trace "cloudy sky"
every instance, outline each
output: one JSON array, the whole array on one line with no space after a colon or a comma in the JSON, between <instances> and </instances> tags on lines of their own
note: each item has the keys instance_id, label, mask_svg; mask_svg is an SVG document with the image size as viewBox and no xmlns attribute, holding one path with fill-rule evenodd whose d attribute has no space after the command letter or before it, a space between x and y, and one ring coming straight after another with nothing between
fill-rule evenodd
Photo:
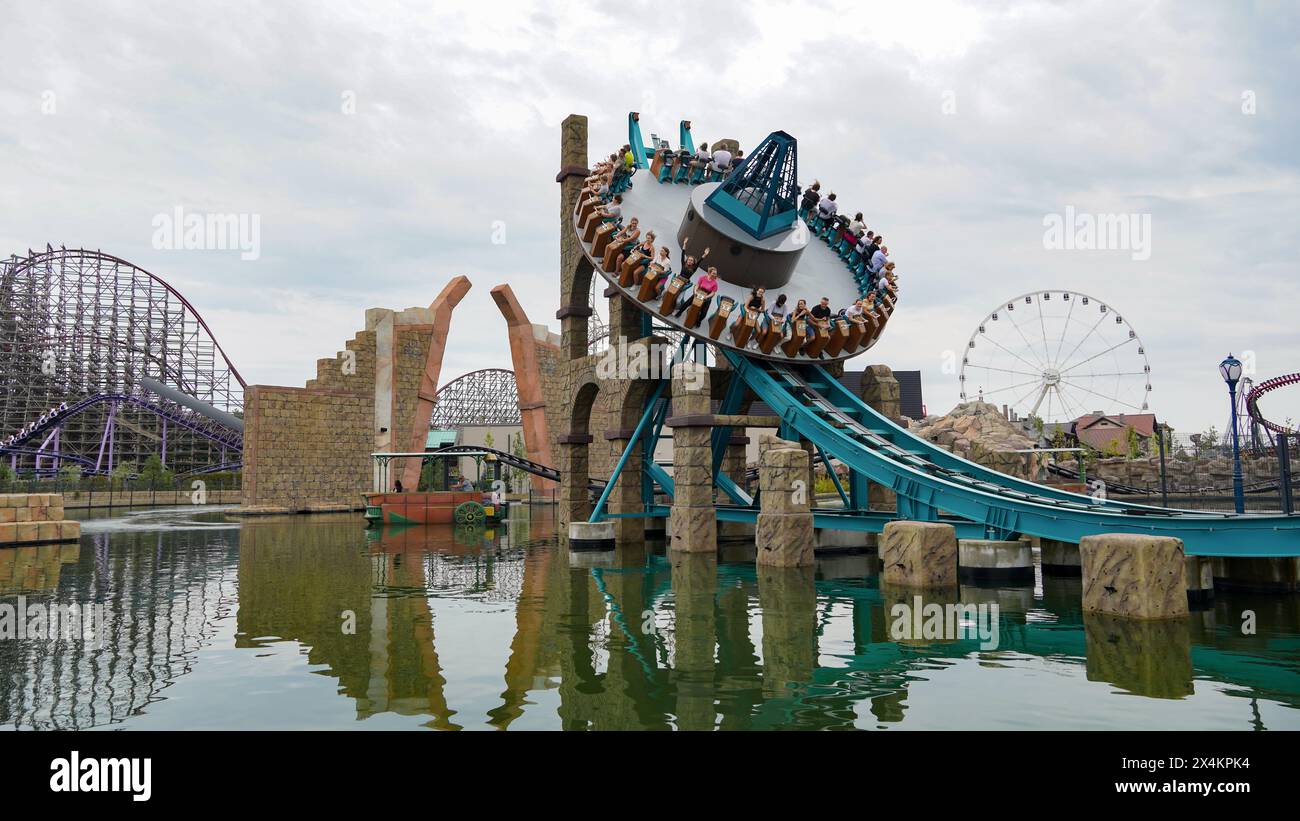
<instances>
[{"instance_id":1,"label":"cloudy sky","mask_svg":"<svg viewBox=\"0 0 1300 821\"><path fill-rule=\"evenodd\" d=\"M954 363L980 320L1011 296L1050 288L1084 292L1113 306L1139 332L1152 368L1151 406L1183 433L1225 423L1227 401L1215 367L1224 354L1248 352L1260 378L1300 370L1300 332L1295 325L1299 197L1300 10L1287 3L1005 2L691 4L678 14L657 3L318 2L66 3L11 3L0 31L0 253L53 244L103 249L163 276L197 305L248 383L301 384L362 325L365 307L425 305L452 275L468 274L475 286L457 313L443 378L481 367L510 367L504 327L487 291L509 281L534 320L558 327L558 125L569 112L589 115L593 157L626 141L626 112L640 110L646 130L675 135L677 120L692 119L697 140L729 136L749 147L778 127L799 138L801 179L819 178L886 235L903 282L902 302L883 342L856 362L922 370L927 408L944 413L958 400ZM155 218L179 208L192 213L257 215L261 255L246 261L238 251L155 248ZM1044 220L1069 208L1083 215L1136 215L1150 221L1149 249L1047 249ZM1300 417L1300 398L1279 393L1263 403L1270 417Z\"/></svg>"}]
</instances>

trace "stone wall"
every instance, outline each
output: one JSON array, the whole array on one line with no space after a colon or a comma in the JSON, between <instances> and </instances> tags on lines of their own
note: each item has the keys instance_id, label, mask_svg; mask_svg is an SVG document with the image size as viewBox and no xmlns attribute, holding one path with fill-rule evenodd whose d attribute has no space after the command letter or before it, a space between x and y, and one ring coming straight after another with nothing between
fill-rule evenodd
<instances>
[{"instance_id":1,"label":"stone wall","mask_svg":"<svg viewBox=\"0 0 1300 821\"><path fill-rule=\"evenodd\" d=\"M1228 458L1196 458L1178 459L1166 456L1166 479L1170 493L1194 493L1208 490L1231 491L1233 464ZM1118 458L1098 459L1088 466L1087 475L1089 480L1099 479L1108 482L1158 490L1160 482L1160 461L1158 456L1133 459ZM1247 485L1278 480L1278 460L1274 457L1251 457L1243 455L1242 462L1243 483ZM1071 459L1065 462L1070 468L1075 466Z\"/></svg>"},{"instance_id":2,"label":"stone wall","mask_svg":"<svg viewBox=\"0 0 1300 821\"><path fill-rule=\"evenodd\" d=\"M339 506L360 507L363 503L362 494L372 489L371 453L374 398L365 394L319 388L295 388L257 385L245 389L244 477L242 507L251 511L270 509L298 512L318 507Z\"/></svg>"},{"instance_id":3,"label":"stone wall","mask_svg":"<svg viewBox=\"0 0 1300 821\"><path fill-rule=\"evenodd\" d=\"M245 422L242 512L301 512L363 507L363 494L374 490L377 476L371 452L412 449L421 405L421 391L426 382L436 333L433 307L403 310L371 309L366 312L366 329L357 333L335 356L317 360L316 376L302 388L260 385L249 386L245 392ZM402 466L394 462L389 473L390 485Z\"/></svg>"}]
</instances>

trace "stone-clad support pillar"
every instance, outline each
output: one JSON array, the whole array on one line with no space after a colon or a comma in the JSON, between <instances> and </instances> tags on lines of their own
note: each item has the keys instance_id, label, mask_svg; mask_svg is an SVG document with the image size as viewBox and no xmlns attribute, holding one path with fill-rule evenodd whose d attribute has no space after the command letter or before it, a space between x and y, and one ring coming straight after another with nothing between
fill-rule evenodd
<instances>
[{"instance_id":1,"label":"stone-clad support pillar","mask_svg":"<svg viewBox=\"0 0 1300 821\"><path fill-rule=\"evenodd\" d=\"M587 483L589 472L588 446L592 438L588 435L576 435L570 434L559 437L559 462L558 467L561 477L557 509L557 517L565 532L569 523L575 521L586 521L592 510Z\"/></svg>"},{"instance_id":2,"label":"stone-clad support pillar","mask_svg":"<svg viewBox=\"0 0 1300 821\"><path fill-rule=\"evenodd\" d=\"M640 513L643 509L641 492L642 466L642 456L639 445L630 455L607 500L608 513ZM620 547L644 544L645 536L645 523L643 518L618 518L610 520L614 523L615 539ZM630 440L630 431L615 430L604 433L616 460L625 450Z\"/></svg>"},{"instance_id":3,"label":"stone-clad support pillar","mask_svg":"<svg viewBox=\"0 0 1300 821\"><path fill-rule=\"evenodd\" d=\"M588 346L588 323L592 307L589 302L589 291L593 268L580 247L578 238L572 226L574 212L583 183L589 172L587 166L588 120L586 116L571 114L562 122L560 168L555 180L561 187L559 215L561 259L561 306L556 315L561 322L564 359L573 360L586 357Z\"/></svg>"},{"instance_id":4,"label":"stone-clad support pillar","mask_svg":"<svg viewBox=\"0 0 1300 821\"><path fill-rule=\"evenodd\" d=\"M756 525L757 564L782 567L805 567L814 565L814 532L810 501L811 488L807 484L809 456L805 450L796 446L767 448L761 456L759 471L760 509ZM802 488L796 482L805 482Z\"/></svg>"},{"instance_id":5,"label":"stone-clad support pillar","mask_svg":"<svg viewBox=\"0 0 1300 821\"><path fill-rule=\"evenodd\" d=\"M1102 534L1083 537L1080 544L1083 582L1083 610L1088 612L1142 619L1176 618L1188 615L1188 604L1184 548L1181 539L1143 534Z\"/></svg>"},{"instance_id":6,"label":"stone-clad support pillar","mask_svg":"<svg viewBox=\"0 0 1300 821\"><path fill-rule=\"evenodd\" d=\"M901 423L901 395L899 383L888 366L882 365L871 365L864 369L860 385L860 396L867 405L896 423ZM871 510L880 511L892 511L897 509L897 501L895 492L875 482L869 482L868 499Z\"/></svg>"},{"instance_id":7,"label":"stone-clad support pillar","mask_svg":"<svg viewBox=\"0 0 1300 821\"><path fill-rule=\"evenodd\" d=\"M955 530L951 525L931 522L899 521L886 522L880 542L879 552L882 568L882 583L918 588L939 588L958 586L958 547Z\"/></svg>"},{"instance_id":8,"label":"stone-clad support pillar","mask_svg":"<svg viewBox=\"0 0 1300 821\"><path fill-rule=\"evenodd\" d=\"M672 368L672 415L666 422L673 430L673 470L674 498L668 525L671 549L686 552L717 553L717 524L714 503L712 467L710 385L708 367L697 362L682 362Z\"/></svg>"}]
</instances>

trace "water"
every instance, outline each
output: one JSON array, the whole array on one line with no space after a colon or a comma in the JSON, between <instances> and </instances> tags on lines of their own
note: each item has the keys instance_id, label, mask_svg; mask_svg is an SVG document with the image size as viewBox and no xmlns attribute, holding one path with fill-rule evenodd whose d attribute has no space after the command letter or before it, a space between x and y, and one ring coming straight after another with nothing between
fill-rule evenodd
<instances>
[{"instance_id":1,"label":"water","mask_svg":"<svg viewBox=\"0 0 1300 821\"><path fill-rule=\"evenodd\" d=\"M999 604L998 650L981 650L980 640L892 641L890 608L913 594L880 588L874 555L828 557L811 571L754 570L752 545L729 546L722 562L623 550L603 560L558 549L548 512L485 533L442 527L368 533L352 514L229 521L219 510L174 509L87 520L81 544L0 551L0 604L103 601L108 612L105 644L27 639L0 640L0 728L135 729L728 729L825 728L1298 729L1300 721L1300 596L1220 595L1212 608L1176 622L1143 625L1082 616L1079 579L1041 578L1032 588L961 588L961 602ZM1256 612L1257 634L1241 634L1244 610Z\"/></svg>"}]
</instances>

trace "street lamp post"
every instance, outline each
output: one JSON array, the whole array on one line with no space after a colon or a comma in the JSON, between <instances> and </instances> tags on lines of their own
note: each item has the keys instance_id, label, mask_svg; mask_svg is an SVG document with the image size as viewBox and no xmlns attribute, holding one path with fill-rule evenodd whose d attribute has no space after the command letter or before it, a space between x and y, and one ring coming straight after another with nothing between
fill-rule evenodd
<instances>
[{"instance_id":1,"label":"street lamp post","mask_svg":"<svg viewBox=\"0 0 1300 821\"><path fill-rule=\"evenodd\" d=\"M1233 461L1233 481L1235 509L1237 513L1244 513L1244 499L1238 433L1236 402L1236 388L1242 373L1242 363L1230 354L1221 362L1219 369L1223 379L1227 383L1230 395Z\"/></svg>"}]
</instances>

